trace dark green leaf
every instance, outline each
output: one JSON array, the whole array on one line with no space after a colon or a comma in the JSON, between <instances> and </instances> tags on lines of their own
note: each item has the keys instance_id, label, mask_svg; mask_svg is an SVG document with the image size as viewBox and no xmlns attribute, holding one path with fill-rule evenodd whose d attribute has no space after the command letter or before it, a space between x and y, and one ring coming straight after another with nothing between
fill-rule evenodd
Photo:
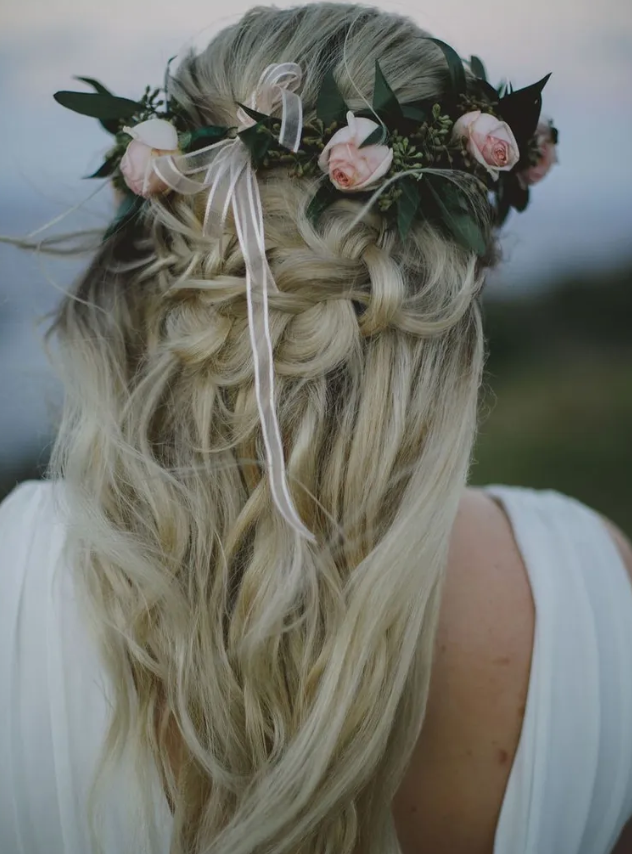
<instances>
[{"instance_id":1,"label":"dark green leaf","mask_svg":"<svg viewBox=\"0 0 632 854\"><path fill-rule=\"evenodd\" d=\"M144 198L128 192L124 197L113 220L103 236L104 241L120 230L126 227L141 211L145 202Z\"/></svg>"},{"instance_id":2,"label":"dark green leaf","mask_svg":"<svg viewBox=\"0 0 632 854\"><path fill-rule=\"evenodd\" d=\"M54 94L55 99L59 104L80 114L103 120L132 118L142 106L137 103L128 99L100 93L84 93L65 91L59 91Z\"/></svg>"},{"instance_id":3,"label":"dark green leaf","mask_svg":"<svg viewBox=\"0 0 632 854\"><path fill-rule=\"evenodd\" d=\"M384 144L387 138L387 129L382 125L374 130L359 146L360 149L367 146Z\"/></svg>"},{"instance_id":4,"label":"dark green leaf","mask_svg":"<svg viewBox=\"0 0 632 854\"><path fill-rule=\"evenodd\" d=\"M76 76L75 79L86 83L94 88L97 93L108 95L113 95L105 86L95 79L81 76ZM116 119L101 119L100 123L107 132L114 135L119 131L120 125L120 120Z\"/></svg>"},{"instance_id":5,"label":"dark green leaf","mask_svg":"<svg viewBox=\"0 0 632 854\"><path fill-rule=\"evenodd\" d=\"M167 111L169 111L170 99L168 89L169 74L171 63L176 59L177 55L173 55L168 61L166 66L164 78L163 89L165 96L165 104Z\"/></svg>"},{"instance_id":6,"label":"dark green leaf","mask_svg":"<svg viewBox=\"0 0 632 854\"><path fill-rule=\"evenodd\" d=\"M433 38L428 39L438 46L442 51L447 61L450 77L453 98L466 94L466 76L462 61L457 52L443 41Z\"/></svg>"},{"instance_id":7,"label":"dark green leaf","mask_svg":"<svg viewBox=\"0 0 632 854\"><path fill-rule=\"evenodd\" d=\"M108 177L114 173L118 165L118 158L105 159L105 161L93 174L84 177L88 178L103 178Z\"/></svg>"},{"instance_id":8,"label":"dark green leaf","mask_svg":"<svg viewBox=\"0 0 632 854\"><path fill-rule=\"evenodd\" d=\"M400 238L403 242L407 237L421 203L418 181L411 178L405 178L400 180L399 185L402 191L402 195L397 199L397 221Z\"/></svg>"},{"instance_id":9,"label":"dark green leaf","mask_svg":"<svg viewBox=\"0 0 632 854\"><path fill-rule=\"evenodd\" d=\"M438 176L428 175L427 185L434 200L439 217L444 227L458 244L482 257L487 250L485 238L481 228L477 221L466 195L459 188Z\"/></svg>"},{"instance_id":10,"label":"dark green leaf","mask_svg":"<svg viewBox=\"0 0 632 854\"><path fill-rule=\"evenodd\" d=\"M183 146L183 150L193 151L197 149L221 140L225 138L229 130L229 127L219 126L206 126L195 130L187 134L188 138Z\"/></svg>"},{"instance_id":11,"label":"dark green leaf","mask_svg":"<svg viewBox=\"0 0 632 854\"><path fill-rule=\"evenodd\" d=\"M477 78L475 85L476 90L488 101L493 104L497 103L500 97L498 91L488 82Z\"/></svg>"},{"instance_id":12,"label":"dark green leaf","mask_svg":"<svg viewBox=\"0 0 632 854\"><path fill-rule=\"evenodd\" d=\"M239 107L251 118L258 123L262 123L269 124L270 119L271 117L263 113L257 111L247 106L237 102Z\"/></svg>"},{"instance_id":13,"label":"dark green leaf","mask_svg":"<svg viewBox=\"0 0 632 854\"><path fill-rule=\"evenodd\" d=\"M427 102L413 102L401 104L402 115L407 119L421 124L426 121L431 113L432 105Z\"/></svg>"},{"instance_id":14,"label":"dark green leaf","mask_svg":"<svg viewBox=\"0 0 632 854\"><path fill-rule=\"evenodd\" d=\"M317 102L317 116L323 123L326 128L331 126L335 121L339 124L345 124L348 108L344 99L339 89L331 69L329 69L324 76L319 92Z\"/></svg>"},{"instance_id":15,"label":"dark green leaf","mask_svg":"<svg viewBox=\"0 0 632 854\"><path fill-rule=\"evenodd\" d=\"M521 185L515 172L505 175L501 186L503 199L509 206L515 208L518 212L523 212L526 208L529 202L529 190Z\"/></svg>"},{"instance_id":16,"label":"dark green leaf","mask_svg":"<svg viewBox=\"0 0 632 854\"><path fill-rule=\"evenodd\" d=\"M501 173L495 187L496 199L496 224L499 228L503 225L507 218L511 209L511 205L507 188L507 184L513 176L508 173Z\"/></svg>"},{"instance_id":17,"label":"dark green leaf","mask_svg":"<svg viewBox=\"0 0 632 854\"><path fill-rule=\"evenodd\" d=\"M470 60L470 64L472 72L476 77L484 81L487 81L487 76L485 67L483 63L479 57L473 55Z\"/></svg>"},{"instance_id":18,"label":"dark green leaf","mask_svg":"<svg viewBox=\"0 0 632 854\"><path fill-rule=\"evenodd\" d=\"M270 147L272 140L270 133L264 130L260 124L256 124L242 131L238 135L242 141L248 148L250 152L253 166L255 168L259 167L266 156Z\"/></svg>"},{"instance_id":19,"label":"dark green leaf","mask_svg":"<svg viewBox=\"0 0 632 854\"><path fill-rule=\"evenodd\" d=\"M326 180L319 188L308 204L306 211L306 216L315 228L322 214L334 201L337 195L335 188L329 180Z\"/></svg>"},{"instance_id":20,"label":"dark green leaf","mask_svg":"<svg viewBox=\"0 0 632 854\"><path fill-rule=\"evenodd\" d=\"M85 77L81 76L75 76L74 79L84 82L93 87L96 93L108 95L113 95L113 93L109 90L102 84L94 78Z\"/></svg>"},{"instance_id":21,"label":"dark green leaf","mask_svg":"<svg viewBox=\"0 0 632 854\"><path fill-rule=\"evenodd\" d=\"M387 81L377 60L375 61L375 78L373 98L373 108L375 112L390 123L395 123L397 120L402 118L402 109L395 95Z\"/></svg>"},{"instance_id":22,"label":"dark green leaf","mask_svg":"<svg viewBox=\"0 0 632 854\"><path fill-rule=\"evenodd\" d=\"M538 82L523 89L510 92L502 97L498 106L498 114L511 127L521 152L525 155L528 142L535 135L542 107L542 90L552 75L548 74Z\"/></svg>"}]
</instances>

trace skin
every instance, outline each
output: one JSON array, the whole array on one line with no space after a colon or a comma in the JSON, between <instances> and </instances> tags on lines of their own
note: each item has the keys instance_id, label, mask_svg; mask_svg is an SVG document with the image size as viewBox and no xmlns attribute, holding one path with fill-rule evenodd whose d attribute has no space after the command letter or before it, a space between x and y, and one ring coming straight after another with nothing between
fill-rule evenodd
<instances>
[{"instance_id":1,"label":"skin","mask_svg":"<svg viewBox=\"0 0 632 854\"><path fill-rule=\"evenodd\" d=\"M470 489L463 499L454 530L436 642L436 657L431 683L427 716L406 777L393 804L393 812L403 854L493 854L494 834L521 730L527 694L535 619L534 605L526 571L505 513L488 495ZM619 530L605 520L632 577L632 549ZM613 854L632 854L632 826L625 830Z\"/></svg>"}]
</instances>

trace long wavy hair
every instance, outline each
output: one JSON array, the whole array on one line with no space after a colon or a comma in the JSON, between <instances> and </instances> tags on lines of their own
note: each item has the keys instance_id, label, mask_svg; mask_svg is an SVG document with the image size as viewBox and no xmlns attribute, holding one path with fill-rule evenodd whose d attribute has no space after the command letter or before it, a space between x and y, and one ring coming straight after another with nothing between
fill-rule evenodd
<instances>
[{"instance_id":1,"label":"long wavy hair","mask_svg":"<svg viewBox=\"0 0 632 854\"><path fill-rule=\"evenodd\" d=\"M418 223L403 244L374 211L352 225L361 204L351 198L335 203L315 227L304 213L315 184L276 168L259 175L267 254L279 291L269 298L278 414L293 501L318 543L299 539L279 515L271 499L256 400L248 329L244 261L230 223L226 252L202 234L203 199L172 195L152 203L146 216L103 242L87 272L63 301L52 326L67 396L51 469L66 482L72 509L68 550L113 687L113 713L92 801L98 812L98 793L124 751L133 751L146 808L152 810L148 770L157 766L173 813L171 854L352 854L387 854L398 850L390 807L424 720L442 582L450 535L468 474L484 351L479 300L486 265L427 223ZM306 120L313 118L323 72L332 68L351 109L361 109L372 90L376 58L400 101L442 97L449 83L442 54L410 20L370 8L320 3L287 10L256 8L215 37L204 51L186 55L168 85L192 123L235 125L237 102L245 102L268 64L295 60L304 70L302 93Z\"/></svg>"}]
</instances>

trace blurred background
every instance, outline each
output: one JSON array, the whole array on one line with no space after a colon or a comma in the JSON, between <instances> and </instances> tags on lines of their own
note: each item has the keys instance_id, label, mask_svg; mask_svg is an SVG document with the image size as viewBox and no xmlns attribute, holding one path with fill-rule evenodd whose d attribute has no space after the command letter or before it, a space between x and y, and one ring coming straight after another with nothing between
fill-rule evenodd
<instances>
[{"instance_id":1,"label":"blurred background","mask_svg":"<svg viewBox=\"0 0 632 854\"><path fill-rule=\"evenodd\" d=\"M520 4L497 0L444 0L438 3L381 3L383 8L405 14L468 57L474 53L483 59L494 84L507 77L517 88L534 82L551 70L554 74L544 93L544 109L560 130L559 165L534 191L528 212L510 217L503 238L504 261L487 286L485 307L490 356L482 404L481 430L471 479L477 483L502 482L557 489L574 495L608 515L632 536L632 156L632 6L619 0L535 0ZM0 111L3 133L0 163L0 234L24 235L81 204L58 228L105 225L114 209L108 184L80 180L99 166L109 138L94 121L62 109L51 97L57 89L81 89L73 75L93 76L122 96L139 98L146 84L160 85L168 58L187 47L204 45L213 33L239 16L251 3L232 0L230 18L217 0L181 0L176 4L139 0L108 0L107 4L78 0L23 0L3 6L0 36ZM38 320L50 311L81 266L0 247L0 498L20 480L38 475L46 464L60 391L47 367Z\"/></svg>"}]
</instances>

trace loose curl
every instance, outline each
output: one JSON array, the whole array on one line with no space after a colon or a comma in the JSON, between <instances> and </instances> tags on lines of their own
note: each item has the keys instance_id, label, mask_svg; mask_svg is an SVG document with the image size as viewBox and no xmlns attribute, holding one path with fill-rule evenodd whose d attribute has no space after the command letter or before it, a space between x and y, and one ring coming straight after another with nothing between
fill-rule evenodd
<instances>
[{"instance_id":1,"label":"loose curl","mask_svg":"<svg viewBox=\"0 0 632 854\"><path fill-rule=\"evenodd\" d=\"M52 470L67 482L73 510L69 551L112 681L115 707L91 806L98 813L100 790L125 749L134 751L147 814L151 818L151 769L157 765L173 812L172 853L384 854L398 850L390 807L424 719L444 566L452 527L466 479L474 435L484 348L478 302L486 265L428 224L416 224L404 246L374 212L352 227L360 202L338 201L315 228L304 212L315 187L278 169L260 176L268 260L280 291L269 296L277 407L292 497L317 546L295 536L275 510L266 478L247 325L244 261L229 220L224 250L201 234L202 199L174 197L152 203L144 219L108 238L56 317L51 333L59 340L66 399ZM180 105L199 123L235 123L236 102L247 99L264 67L276 61L299 61L304 71L303 101L309 121L324 70L333 67L351 109L359 108L371 90L376 57L401 101L441 96L448 82L441 54L408 19L356 6L316 4L290 10L256 9L217 36L202 54L186 56L170 85ZM171 760L176 741L177 777Z\"/></svg>"}]
</instances>

